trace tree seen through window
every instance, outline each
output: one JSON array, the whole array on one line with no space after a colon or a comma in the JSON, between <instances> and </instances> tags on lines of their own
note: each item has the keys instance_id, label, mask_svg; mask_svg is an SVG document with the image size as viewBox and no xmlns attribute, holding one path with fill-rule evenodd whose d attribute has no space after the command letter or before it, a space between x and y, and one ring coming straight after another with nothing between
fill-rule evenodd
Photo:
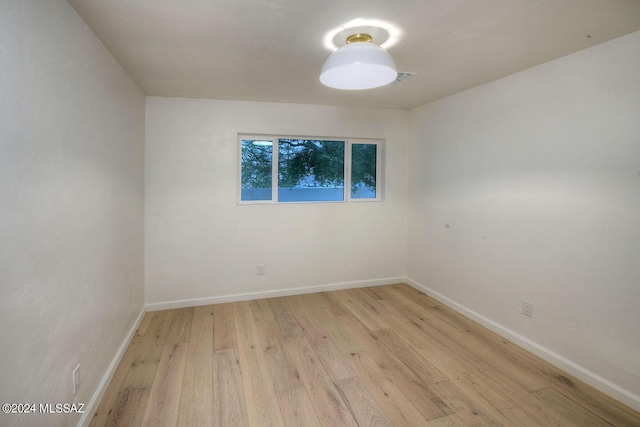
<instances>
[{"instance_id":1,"label":"tree seen through window","mask_svg":"<svg viewBox=\"0 0 640 427\"><path fill-rule=\"evenodd\" d=\"M375 199L377 192L377 143L356 143L350 144L345 141L333 140L282 138L272 140L242 139L241 160L241 200L272 200L274 143L277 145L277 202L306 201L345 201L345 159L346 149L350 150L351 165L350 182L350 197L356 199Z\"/></svg>"}]
</instances>

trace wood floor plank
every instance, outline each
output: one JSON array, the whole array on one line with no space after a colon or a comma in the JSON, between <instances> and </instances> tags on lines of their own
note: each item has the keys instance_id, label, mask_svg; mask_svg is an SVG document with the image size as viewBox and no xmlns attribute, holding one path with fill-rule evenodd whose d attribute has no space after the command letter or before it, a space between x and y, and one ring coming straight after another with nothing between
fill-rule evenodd
<instances>
[{"instance_id":1,"label":"wood floor plank","mask_svg":"<svg viewBox=\"0 0 640 427\"><path fill-rule=\"evenodd\" d=\"M415 426L424 425L428 422L413 405L407 397L384 373L381 369L371 358L366 352L350 354L349 361L352 365L358 374L358 378L366 385L368 389L389 418L396 426Z\"/></svg>"},{"instance_id":2,"label":"wood floor plank","mask_svg":"<svg viewBox=\"0 0 640 427\"><path fill-rule=\"evenodd\" d=\"M380 346L386 350L387 354L393 354L418 378L426 385L445 381L449 378L445 375L419 353L410 345L403 340L391 329L385 330L375 331L374 336Z\"/></svg>"},{"instance_id":3,"label":"wood floor plank","mask_svg":"<svg viewBox=\"0 0 640 427\"><path fill-rule=\"evenodd\" d=\"M387 286L387 290L394 293L401 294L411 300L421 303L426 309L440 307L443 305L434 299L426 295L420 291L406 284L401 284L392 288Z\"/></svg>"},{"instance_id":4,"label":"wood floor plank","mask_svg":"<svg viewBox=\"0 0 640 427\"><path fill-rule=\"evenodd\" d=\"M553 387L596 414L610 424L617 426L633 426L640 427L640 419L637 412L581 381L550 365L540 370L540 374L553 382Z\"/></svg>"},{"instance_id":5,"label":"wood floor plank","mask_svg":"<svg viewBox=\"0 0 640 427\"><path fill-rule=\"evenodd\" d=\"M213 393L214 397L213 413L214 425L219 426L239 426L248 425L248 417L239 358L236 350L228 348L227 349L219 350L214 353L214 369L215 375L213 383L214 387Z\"/></svg>"},{"instance_id":6,"label":"wood floor plank","mask_svg":"<svg viewBox=\"0 0 640 427\"><path fill-rule=\"evenodd\" d=\"M149 402L146 407L142 425L147 426L175 426L178 418L183 381L184 370L186 365L188 340L192 323L194 308L184 308L175 310L175 314L170 326L164 348L155 376L149 397Z\"/></svg>"},{"instance_id":7,"label":"wood floor plank","mask_svg":"<svg viewBox=\"0 0 640 427\"><path fill-rule=\"evenodd\" d=\"M550 387L549 387L544 389L533 392L538 397L551 405L567 418L568 423L570 419L576 424L582 427L590 427L611 426L614 425L606 421L566 396Z\"/></svg>"},{"instance_id":8,"label":"wood floor plank","mask_svg":"<svg viewBox=\"0 0 640 427\"><path fill-rule=\"evenodd\" d=\"M356 425L355 421L336 389L334 384L307 338L294 336L284 340L287 353L294 364L300 376L301 382L311 398L311 402L323 426L332 426L339 427Z\"/></svg>"},{"instance_id":9,"label":"wood floor plank","mask_svg":"<svg viewBox=\"0 0 640 427\"><path fill-rule=\"evenodd\" d=\"M455 414L447 416L434 420L430 421L428 424L429 427L464 427L468 426Z\"/></svg>"},{"instance_id":10,"label":"wood floor plank","mask_svg":"<svg viewBox=\"0 0 640 427\"><path fill-rule=\"evenodd\" d=\"M300 297L292 297L288 299L288 304L292 312L302 327L306 337L313 348L324 368L330 377L334 381L355 376L353 369L344 356L330 337L328 332L315 320L308 307Z\"/></svg>"},{"instance_id":11,"label":"wood floor plank","mask_svg":"<svg viewBox=\"0 0 640 427\"><path fill-rule=\"evenodd\" d=\"M190 425L282 426L288 425L315 426L420 425L436 427L451 426L640 426L640 414L407 285L392 285L154 312L145 314L94 416L90 426Z\"/></svg>"},{"instance_id":12,"label":"wood floor plank","mask_svg":"<svg viewBox=\"0 0 640 427\"><path fill-rule=\"evenodd\" d=\"M153 313L141 343L128 371L127 375L113 407L105 424L111 426L120 425L127 426L131 425L136 426L142 425L143 419L150 393L151 387L155 379L155 375L162 355L170 326L175 313L172 309Z\"/></svg>"},{"instance_id":13,"label":"wood floor plank","mask_svg":"<svg viewBox=\"0 0 640 427\"><path fill-rule=\"evenodd\" d=\"M411 300L385 300L380 303L402 317L402 320L408 320L412 322L430 338L446 344L458 357L464 358L476 365L479 370L489 374L504 375L511 375L511 380L527 391L537 390L546 386L544 382L524 372L504 358L498 351L485 345L468 334L466 330L462 331L450 326L449 322L443 321L430 310L423 310Z\"/></svg>"},{"instance_id":14,"label":"wood floor plank","mask_svg":"<svg viewBox=\"0 0 640 427\"><path fill-rule=\"evenodd\" d=\"M290 427L299 426L297 427L318 426L323 425L318 418L311 404L309 396L303 388L295 388L288 390L280 391L276 393L280 404L280 409L286 426Z\"/></svg>"},{"instance_id":15,"label":"wood floor plank","mask_svg":"<svg viewBox=\"0 0 640 427\"><path fill-rule=\"evenodd\" d=\"M487 406L493 407L490 403L477 401L482 397L476 396L474 390L470 397L461 388L456 385L455 381L447 380L435 384L431 384L429 387L451 410L455 414L468 426L504 426L507 419L498 413L497 416L492 417L485 412ZM491 413L493 409L487 412Z\"/></svg>"},{"instance_id":16,"label":"wood floor plank","mask_svg":"<svg viewBox=\"0 0 640 427\"><path fill-rule=\"evenodd\" d=\"M274 317L277 323L283 338L286 338L294 336L303 336L304 332L291 312L288 306L285 298L270 298L268 302L274 314Z\"/></svg>"},{"instance_id":17,"label":"wood floor plank","mask_svg":"<svg viewBox=\"0 0 640 427\"><path fill-rule=\"evenodd\" d=\"M256 327L256 342L260 347L264 355L264 359L267 365L266 369L270 376L275 391L281 391L293 389L301 386L300 380L295 369L289 360L283 348L283 339L273 313L267 300L257 300L249 302Z\"/></svg>"},{"instance_id":18,"label":"wood floor plank","mask_svg":"<svg viewBox=\"0 0 640 427\"><path fill-rule=\"evenodd\" d=\"M523 375L531 374L538 378L537 381L552 386L582 405L588 408L613 425L633 425L637 422L635 412L629 408L623 405L568 374L538 358L520 347L463 316L408 285L402 285L384 290L385 292L402 293L415 302L426 308L434 308L433 313L461 330L466 330L469 334L477 339L476 343L485 343L489 348L498 350L502 358L508 359L512 365L516 366L522 371L514 379L522 378ZM534 391L539 388L530 385L529 390Z\"/></svg>"},{"instance_id":19,"label":"wood floor plank","mask_svg":"<svg viewBox=\"0 0 640 427\"><path fill-rule=\"evenodd\" d=\"M338 291L333 293L343 304L346 307L370 330L377 330L389 327L386 323L379 314L376 306L368 304L363 300L363 294L358 292L355 290L346 290Z\"/></svg>"},{"instance_id":20,"label":"wood floor plank","mask_svg":"<svg viewBox=\"0 0 640 427\"><path fill-rule=\"evenodd\" d=\"M450 323L460 325L461 328L465 328L474 336L492 348L499 350L503 357L507 358L522 370L537 376L548 385L553 387L580 404L586 407L611 424L627 426L637 423L635 412L629 408L614 400L610 397L544 361L504 338L471 321L447 307L438 304L438 310L441 316L446 316ZM422 294L417 300L430 300L428 296ZM419 292L412 288L413 292Z\"/></svg>"},{"instance_id":21,"label":"wood floor plank","mask_svg":"<svg viewBox=\"0 0 640 427\"><path fill-rule=\"evenodd\" d=\"M421 299L417 297L410 299L401 291L405 288L401 288L396 292L390 292L391 299L401 310L411 314L424 323L435 333L439 332L443 335L449 337L454 342L463 342L465 346L459 346L457 352L462 352L470 358L477 360L478 365L487 371L496 370L503 374L508 376L521 387L528 391L533 391L547 387L547 383L538 376L530 373L514 363L496 348L485 345L484 341L471 334L467 323L459 324L451 320L460 315L448 312L444 316L439 307L428 303L418 304ZM385 299L381 305L389 304ZM428 300L428 296L422 295Z\"/></svg>"},{"instance_id":22,"label":"wood floor plank","mask_svg":"<svg viewBox=\"0 0 640 427\"><path fill-rule=\"evenodd\" d=\"M410 317L405 319L400 313L396 313L396 317L390 320L392 327L403 339L441 371L481 408L487 415L502 425L537 425L539 424L506 395L501 395L477 378L475 367L466 363L462 364L438 345L436 340L428 335L419 321Z\"/></svg>"},{"instance_id":23,"label":"wood floor plank","mask_svg":"<svg viewBox=\"0 0 640 427\"><path fill-rule=\"evenodd\" d=\"M337 381L336 386L350 411L360 427L365 427L393 426L392 422L368 390L359 378L355 377Z\"/></svg>"},{"instance_id":24,"label":"wood floor plank","mask_svg":"<svg viewBox=\"0 0 640 427\"><path fill-rule=\"evenodd\" d=\"M353 345L355 349L347 354L370 350L367 346L363 345L360 339L360 335L364 335L369 336L371 331L349 307L343 297L346 294L332 293L334 292L321 295L316 304L321 305L325 305L329 310L331 314L337 321L338 328L344 330L346 335L353 341Z\"/></svg>"},{"instance_id":25,"label":"wood floor plank","mask_svg":"<svg viewBox=\"0 0 640 427\"><path fill-rule=\"evenodd\" d=\"M434 328L430 328L431 324L426 324L411 313L405 312L397 324L410 324L434 346L423 346L418 350L433 361L435 357L446 366L433 362L438 368L451 378L453 373L447 373L444 369L451 369L456 364L456 370L463 372L466 377L472 379L472 384L483 387L483 395L493 403L496 408L512 418L514 422L523 425L561 426L566 423L562 416L526 390L522 388L511 379L505 376L497 369L492 369L483 364L481 358L469 356L467 350L463 348L454 340L448 338Z\"/></svg>"},{"instance_id":26,"label":"wood floor plank","mask_svg":"<svg viewBox=\"0 0 640 427\"><path fill-rule=\"evenodd\" d=\"M248 302L233 303L233 311L237 334L238 353L242 375L244 392L246 401L247 413L250 425L263 426L283 426L284 422L280 414L278 400L269 374L266 369L266 359L259 341L251 308Z\"/></svg>"},{"instance_id":27,"label":"wood floor plank","mask_svg":"<svg viewBox=\"0 0 640 427\"><path fill-rule=\"evenodd\" d=\"M233 310L233 304L229 303L215 305L214 316L215 333L213 336L213 351L216 351L229 348L237 348L236 333L236 325L234 321Z\"/></svg>"},{"instance_id":28,"label":"wood floor plank","mask_svg":"<svg viewBox=\"0 0 640 427\"><path fill-rule=\"evenodd\" d=\"M152 320L154 316L154 312L147 312L143 317L135 333L136 336L140 336L144 335L147 331Z\"/></svg>"},{"instance_id":29,"label":"wood floor plank","mask_svg":"<svg viewBox=\"0 0 640 427\"><path fill-rule=\"evenodd\" d=\"M468 323L460 326L450 326L457 323L451 319L459 317L457 314L449 313L445 314L438 308L429 311L428 314L433 315L432 319L438 319L443 320L443 316L447 318L446 322L438 322L441 326L438 330L443 334L449 336L452 340L464 342L465 356L468 358L480 359L481 369L492 370L497 370L504 376L508 377L515 383L522 388L528 391L535 391L544 388L548 385L546 380L538 375L526 369L522 369L523 362L507 357L500 347L486 346L486 340L475 334L471 333ZM483 335L494 334L484 328Z\"/></svg>"},{"instance_id":30,"label":"wood floor plank","mask_svg":"<svg viewBox=\"0 0 640 427\"><path fill-rule=\"evenodd\" d=\"M298 298L303 303L311 316L319 326L320 324L323 330L344 355L355 352L361 351L356 342L349 334L345 333L343 328L340 327L340 323L335 317L328 306L320 301L317 295L311 294L309 295L303 295Z\"/></svg>"},{"instance_id":31,"label":"wood floor plank","mask_svg":"<svg viewBox=\"0 0 640 427\"><path fill-rule=\"evenodd\" d=\"M106 391L91 421L90 426L98 426L106 424L111 410L114 406L118 397L118 394L123 385L132 363L144 336L144 333L140 333L140 328L138 328L122 358ZM152 317L152 313L146 313L143 319L149 319L144 329L145 331Z\"/></svg>"},{"instance_id":32,"label":"wood floor plank","mask_svg":"<svg viewBox=\"0 0 640 427\"><path fill-rule=\"evenodd\" d=\"M125 427L142 425L143 418L150 391L149 387L144 388L124 388L119 394L113 409L110 411L108 419L104 425L112 427Z\"/></svg>"},{"instance_id":33,"label":"wood floor plank","mask_svg":"<svg viewBox=\"0 0 640 427\"><path fill-rule=\"evenodd\" d=\"M176 312L172 310L155 312L144 336L125 381L124 387L151 387L155 378L155 371L162 355L170 327Z\"/></svg>"},{"instance_id":34,"label":"wood floor plank","mask_svg":"<svg viewBox=\"0 0 640 427\"><path fill-rule=\"evenodd\" d=\"M342 305L342 295L332 293L326 298L333 301L332 308L340 317L341 325L348 330L361 347L372 357L377 365L385 372L386 376L396 384L400 389L405 390L408 397L427 420L438 418L450 414L450 410L442 400L429 389L427 385L416 376L415 371L430 367L438 371L433 365L428 363L421 367L410 368L401 361L398 355L388 351L383 345L384 337L379 335L386 330L371 331Z\"/></svg>"},{"instance_id":35,"label":"wood floor plank","mask_svg":"<svg viewBox=\"0 0 640 427\"><path fill-rule=\"evenodd\" d=\"M182 394L177 425L198 427L211 425L213 417L213 377L214 373L213 360L214 314L214 305L194 307L193 319L187 352L187 361L183 377Z\"/></svg>"},{"instance_id":36,"label":"wood floor plank","mask_svg":"<svg viewBox=\"0 0 640 427\"><path fill-rule=\"evenodd\" d=\"M562 425L566 422L558 411L548 405L542 405L540 399L532 399L532 394L525 391L539 390L545 383L543 379L534 377L530 372L522 369L496 350L482 344L482 342L458 330L446 327L457 314L449 313L446 317L446 321L440 322L432 331L440 334L440 338L434 338L448 345L448 352L453 357L471 363L476 366L476 372L481 374L480 378L488 382L493 382L494 387L502 387L507 395L518 402L519 407L526 411L542 425ZM435 319L431 316L429 325L436 325ZM443 320L440 313L434 316ZM430 310L426 317L433 312ZM487 330L485 334L491 334Z\"/></svg>"},{"instance_id":37,"label":"wood floor plank","mask_svg":"<svg viewBox=\"0 0 640 427\"><path fill-rule=\"evenodd\" d=\"M385 329L389 327L384 315L384 310L379 303L380 299L374 295L365 288L355 288L355 289L346 290L350 295L354 297L359 304L374 318L379 327L378 329Z\"/></svg>"},{"instance_id":38,"label":"wood floor plank","mask_svg":"<svg viewBox=\"0 0 640 427\"><path fill-rule=\"evenodd\" d=\"M369 297L374 299L375 300L380 300L384 298L380 293L379 290L381 289L389 287L387 286L379 286L377 287L371 287L359 288L362 292L366 293Z\"/></svg>"}]
</instances>

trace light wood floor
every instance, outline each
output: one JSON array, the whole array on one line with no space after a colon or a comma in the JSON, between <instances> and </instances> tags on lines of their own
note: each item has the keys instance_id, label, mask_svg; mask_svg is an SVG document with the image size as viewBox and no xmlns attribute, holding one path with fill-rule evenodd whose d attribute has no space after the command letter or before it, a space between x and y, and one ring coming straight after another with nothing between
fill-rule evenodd
<instances>
[{"instance_id":1,"label":"light wood floor","mask_svg":"<svg viewBox=\"0 0 640 427\"><path fill-rule=\"evenodd\" d=\"M461 426L484 425L523 426L640 426L640 414L617 402L404 284L153 312L147 313L121 362L90 425L127 426L150 425L187 426Z\"/></svg>"}]
</instances>

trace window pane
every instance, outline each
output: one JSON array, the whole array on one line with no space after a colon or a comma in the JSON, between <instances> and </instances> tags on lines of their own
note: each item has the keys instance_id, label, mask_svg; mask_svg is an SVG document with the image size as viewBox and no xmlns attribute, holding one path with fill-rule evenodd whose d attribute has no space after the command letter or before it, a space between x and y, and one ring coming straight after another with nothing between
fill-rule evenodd
<instances>
[{"instance_id":1,"label":"window pane","mask_svg":"<svg viewBox=\"0 0 640 427\"><path fill-rule=\"evenodd\" d=\"M318 201L344 201L344 153L345 141L304 140L300 139L278 139L278 201L283 202Z\"/></svg>"},{"instance_id":2,"label":"window pane","mask_svg":"<svg viewBox=\"0 0 640 427\"><path fill-rule=\"evenodd\" d=\"M266 140L248 140L242 139L241 163L241 173L242 177L241 192L241 200L272 200L272 164L273 152L272 141Z\"/></svg>"},{"instance_id":3,"label":"window pane","mask_svg":"<svg viewBox=\"0 0 640 427\"><path fill-rule=\"evenodd\" d=\"M352 162L351 185L351 198L356 199L365 199L376 198L376 176L377 154L377 144L352 144Z\"/></svg>"}]
</instances>

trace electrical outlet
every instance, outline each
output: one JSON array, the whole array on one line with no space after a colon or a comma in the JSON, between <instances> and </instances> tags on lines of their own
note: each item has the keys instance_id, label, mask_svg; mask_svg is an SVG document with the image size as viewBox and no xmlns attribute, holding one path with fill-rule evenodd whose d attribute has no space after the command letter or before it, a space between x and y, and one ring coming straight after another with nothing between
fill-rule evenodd
<instances>
[{"instance_id":1,"label":"electrical outlet","mask_svg":"<svg viewBox=\"0 0 640 427\"><path fill-rule=\"evenodd\" d=\"M257 275L265 275L265 265L263 264L258 264L257 267Z\"/></svg>"},{"instance_id":2,"label":"electrical outlet","mask_svg":"<svg viewBox=\"0 0 640 427\"><path fill-rule=\"evenodd\" d=\"M80 384L80 364L78 364L74 369L72 373L73 394L75 395L77 391Z\"/></svg>"},{"instance_id":3,"label":"electrical outlet","mask_svg":"<svg viewBox=\"0 0 640 427\"><path fill-rule=\"evenodd\" d=\"M522 314L529 317L533 318L533 310L534 306L533 303L525 300L523 300L522 303Z\"/></svg>"}]
</instances>

